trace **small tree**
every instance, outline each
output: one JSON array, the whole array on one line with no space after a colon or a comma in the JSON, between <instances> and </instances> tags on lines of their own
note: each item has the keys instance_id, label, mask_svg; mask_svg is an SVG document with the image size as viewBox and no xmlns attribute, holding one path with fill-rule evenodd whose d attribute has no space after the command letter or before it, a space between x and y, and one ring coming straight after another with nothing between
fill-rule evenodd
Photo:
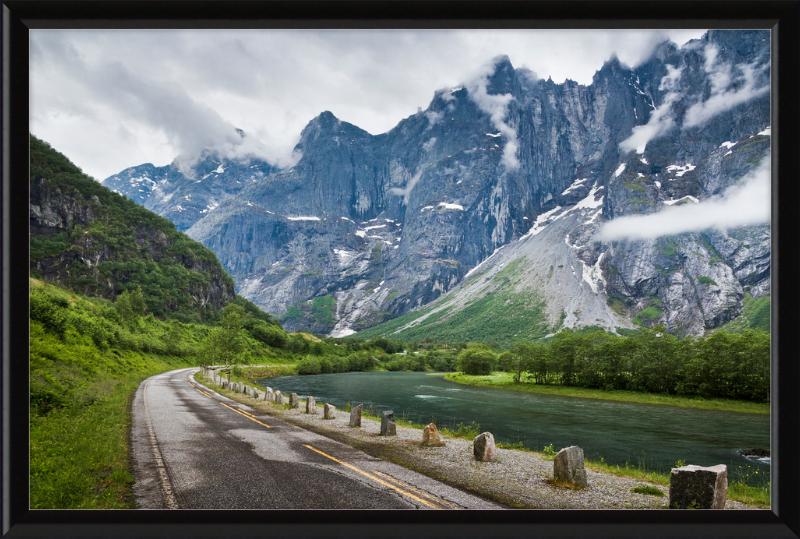
<instances>
[{"instance_id":1,"label":"small tree","mask_svg":"<svg viewBox=\"0 0 800 539\"><path fill-rule=\"evenodd\" d=\"M234 304L230 304L225 307L222 320L210 334L215 334L214 339L218 340L216 346L218 346L226 367L230 364L233 364L235 356L244 350L244 340L242 334L242 330L244 314L244 308ZM216 334L214 330L219 330Z\"/></svg>"},{"instance_id":2,"label":"small tree","mask_svg":"<svg viewBox=\"0 0 800 539\"><path fill-rule=\"evenodd\" d=\"M140 286L133 290L127 290L118 296L114 304L114 306L122 319L126 322L131 322L137 317L145 316L146 308L144 299Z\"/></svg>"}]
</instances>

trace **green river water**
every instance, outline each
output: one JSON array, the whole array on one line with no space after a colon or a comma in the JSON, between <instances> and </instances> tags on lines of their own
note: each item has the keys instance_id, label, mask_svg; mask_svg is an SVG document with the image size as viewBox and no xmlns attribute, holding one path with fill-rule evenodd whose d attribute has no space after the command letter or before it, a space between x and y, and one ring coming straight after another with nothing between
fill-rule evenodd
<instances>
[{"instance_id":1,"label":"green river water","mask_svg":"<svg viewBox=\"0 0 800 539\"><path fill-rule=\"evenodd\" d=\"M729 470L729 481L741 478L750 485L762 485L769 481L770 459L747 459L738 455L741 449L770 449L770 416L535 394L461 385L421 372L355 372L306 376L290 376L258 381L262 387L268 385L283 392L314 396L320 406L327 401L341 410L347 402L372 407L376 414L391 409L397 416L423 425L434 419L439 428L474 422L480 424L480 431L490 431L499 442L523 442L526 447L538 450L551 443L556 450L573 445L580 446L588 459L623 465L627 463L666 473L680 460L703 466L726 464Z\"/></svg>"}]
</instances>

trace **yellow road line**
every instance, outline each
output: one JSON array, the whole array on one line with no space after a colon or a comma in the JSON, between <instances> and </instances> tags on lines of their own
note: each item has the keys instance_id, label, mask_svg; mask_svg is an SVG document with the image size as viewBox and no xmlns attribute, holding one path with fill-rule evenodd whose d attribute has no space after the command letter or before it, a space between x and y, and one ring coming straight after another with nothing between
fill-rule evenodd
<instances>
[{"instance_id":1,"label":"yellow road line","mask_svg":"<svg viewBox=\"0 0 800 539\"><path fill-rule=\"evenodd\" d=\"M436 497L430 494L420 490L399 480L374 469L372 472L397 485L407 489L434 502L445 506L452 509L458 509L458 507Z\"/></svg>"},{"instance_id":2,"label":"yellow road line","mask_svg":"<svg viewBox=\"0 0 800 539\"><path fill-rule=\"evenodd\" d=\"M259 421L253 417L241 411L227 405L221 402L219 403L222 404L222 405L245 417L254 421L268 428L272 428L270 426Z\"/></svg>"},{"instance_id":3,"label":"yellow road line","mask_svg":"<svg viewBox=\"0 0 800 539\"><path fill-rule=\"evenodd\" d=\"M208 398L212 398L212 396L196 388L195 387L196 391L197 391L202 394Z\"/></svg>"},{"instance_id":4,"label":"yellow road line","mask_svg":"<svg viewBox=\"0 0 800 539\"><path fill-rule=\"evenodd\" d=\"M425 505L434 509L443 509L443 508L427 500L418 497L396 486L386 482L377 477L354 466L339 460L309 445L304 444L305 447L322 455L338 463L363 475L381 484L399 492Z\"/></svg>"}]
</instances>

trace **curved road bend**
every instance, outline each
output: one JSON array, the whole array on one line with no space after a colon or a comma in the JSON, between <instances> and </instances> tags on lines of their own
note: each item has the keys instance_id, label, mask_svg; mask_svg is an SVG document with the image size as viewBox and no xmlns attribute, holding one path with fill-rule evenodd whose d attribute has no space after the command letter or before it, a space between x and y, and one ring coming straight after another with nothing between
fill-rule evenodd
<instances>
[{"instance_id":1,"label":"curved road bend","mask_svg":"<svg viewBox=\"0 0 800 539\"><path fill-rule=\"evenodd\" d=\"M197 368L162 373L145 380L135 394L133 405L132 449L135 479L134 490L137 508L156 509L497 509L501 507L394 464L373 457L343 444L286 423L224 397L196 383L191 377Z\"/></svg>"}]
</instances>

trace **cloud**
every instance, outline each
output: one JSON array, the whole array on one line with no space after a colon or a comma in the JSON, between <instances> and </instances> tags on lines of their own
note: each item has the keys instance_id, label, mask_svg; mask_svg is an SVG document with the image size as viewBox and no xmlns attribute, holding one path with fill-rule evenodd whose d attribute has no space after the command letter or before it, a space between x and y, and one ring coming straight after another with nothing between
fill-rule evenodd
<instances>
[{"instance_id":1,"label":"cloud","mask_svg":"<svg viewBox=\"0 0 800 539\"><path fill-rule=\"evenodd\" d=\"M769 92L769 83L760 87L756 87L758 75L769 67L767 62L758 67L755 63L739 66L735 68L742 74L734 79L732 64L717 62L718 50L712 43L705 47L705 60L704 67L709 76L711 84L711 92L708 99L694 104L686 112L683 128L690 128L701 124L720 113L730 109L755 97ZM738 83L739 88L730 88L733 83Z\"/></svg>"},{"instance_id":2,"label":"cloud","mask_svg":"<svg viewBox=\"0 0 800 539\"><path fill-rule=\"evenodd\" d=\"M606 223L598 233L596 239L603 241L609 241L625 239L648 239L690 232L697 232L713 228L724 230L741 226L769 223L771 206L770 171L770 158L768 154L758 166L719 196L713 197L695 204L690 202L679 206L670 206L659 212L647 215L624 216Z\"/></svg>"},{"instance_id":3,"label":"cloud","mask_svg":"<svg viewBox=\"0 0 800 539\"><path fill-rule=\"evenodd\" d=\"M426 126L426 131L432 128L433 126L441 121L443 117L443 113L434 111L425 111L425 115L429 121L427 128ZM445 94L448 95L452 99L452 94Z\"/></svg>"},{"instance_id":4,"label":"cloud","mask_svg":"<svg viewBox=\"0 0 800 539\"><path fill-rule=\"evenodd\" d=\"M408 204L410 195L414 187L420 179L424 170L421 170L416 173L408 182L404 188L400 188L396 187L390 189L390 193L403 197L403 204L407 206Z\"/></svg>"},{"instance_id":5,"label":"cloud","mask_svg":"<svg viewBox=\"0 0 800 539\"><path fill-rule=\"evenodd\" d=\"M252 136L242 136L234 125L224 119L209 106L194 100L181 86L134 73L119 61L92 62L74 48L51 54L50 59L59 65L49 67L54 71L65 70L74 74L73 83L85 98L79 109L84 115L105 119L110 123L118 121L114 114L107 116L109 111L124 110L129 117L117 125L116 133L124 133L123 140L131 138L135 124L145 125L149 130L160 131L178 154L174 162L185 175L192 176L191 167L207 155L239 160L246 160L253 157L275 162L265 146ZM46 55L56 43L42 39L35 48L35 55Z\"/></svg>"},{"instance_id":6,"label":"cloud","mask_svg":"<svg viewBox=\"0 0 800 539\"><path fill-rule=\"evenodd\" d=\"M647 124L634 127L631 136L620 143L620 148L624 151L634 150L639 154L643 153L648 142L664 134L674 127L675 121L672 105L681 96L677 90L683 68L677 68L668 64L667 68L668 72L660 81L659 90L669 90L660 106L653 111Z\"/></svg>"},{"instance_id":7,"label":"cloud","mask_svg":"<svg viewBox=\"0 0 800 539\"><path fill-rule=\"evenodd\" d=\"M518 147L516 130L504 122L508 111L508 105L513 98L511 94L499 94L491 95L487 94L488 76L494 73L497 63L501 57L496 57L481 68L478 75L465 84L471 98L482 111L488 114L493 125L503 136L505 141L501 163L509 170L514 170L521 166L516 155Z\"/></svg>"},{"instance_id":8,"label":"cloud","mask_svg":"<svg viewBox=\"0 0 800 539\"><path fill-rule=\"evenodd\" d=\"M212 110L227 127L226 140L237 146L228 126L242 128L251 140L261 140L271 163L291 163L291 153L304 126L322 110L331 110L336 116L373 134L384 133L430 102L435 88L451 88L468 78L476 66L497 55L508 54L515 66L525 66L558 83L566 78L589 85L594 74L613 53L631 67L646 59L655 44L667 36L677 43L702 36L702 30L660 32L629 30L150 30L34 30L30 32L31 132L57 147L90 174L102 179L139 163L167 164L188 146L194 134L160 125L160 116L174 117L153 103L150 110L158 113L145 118L135 99L120 99L134 89L86 78L86 68L93 72L120 62L130 77L150 86L149 100L156 100L159 88L179 93L196 107ZM117 97L100 95L107 92L121 94Z\"/></svg>"}]
</instances>

